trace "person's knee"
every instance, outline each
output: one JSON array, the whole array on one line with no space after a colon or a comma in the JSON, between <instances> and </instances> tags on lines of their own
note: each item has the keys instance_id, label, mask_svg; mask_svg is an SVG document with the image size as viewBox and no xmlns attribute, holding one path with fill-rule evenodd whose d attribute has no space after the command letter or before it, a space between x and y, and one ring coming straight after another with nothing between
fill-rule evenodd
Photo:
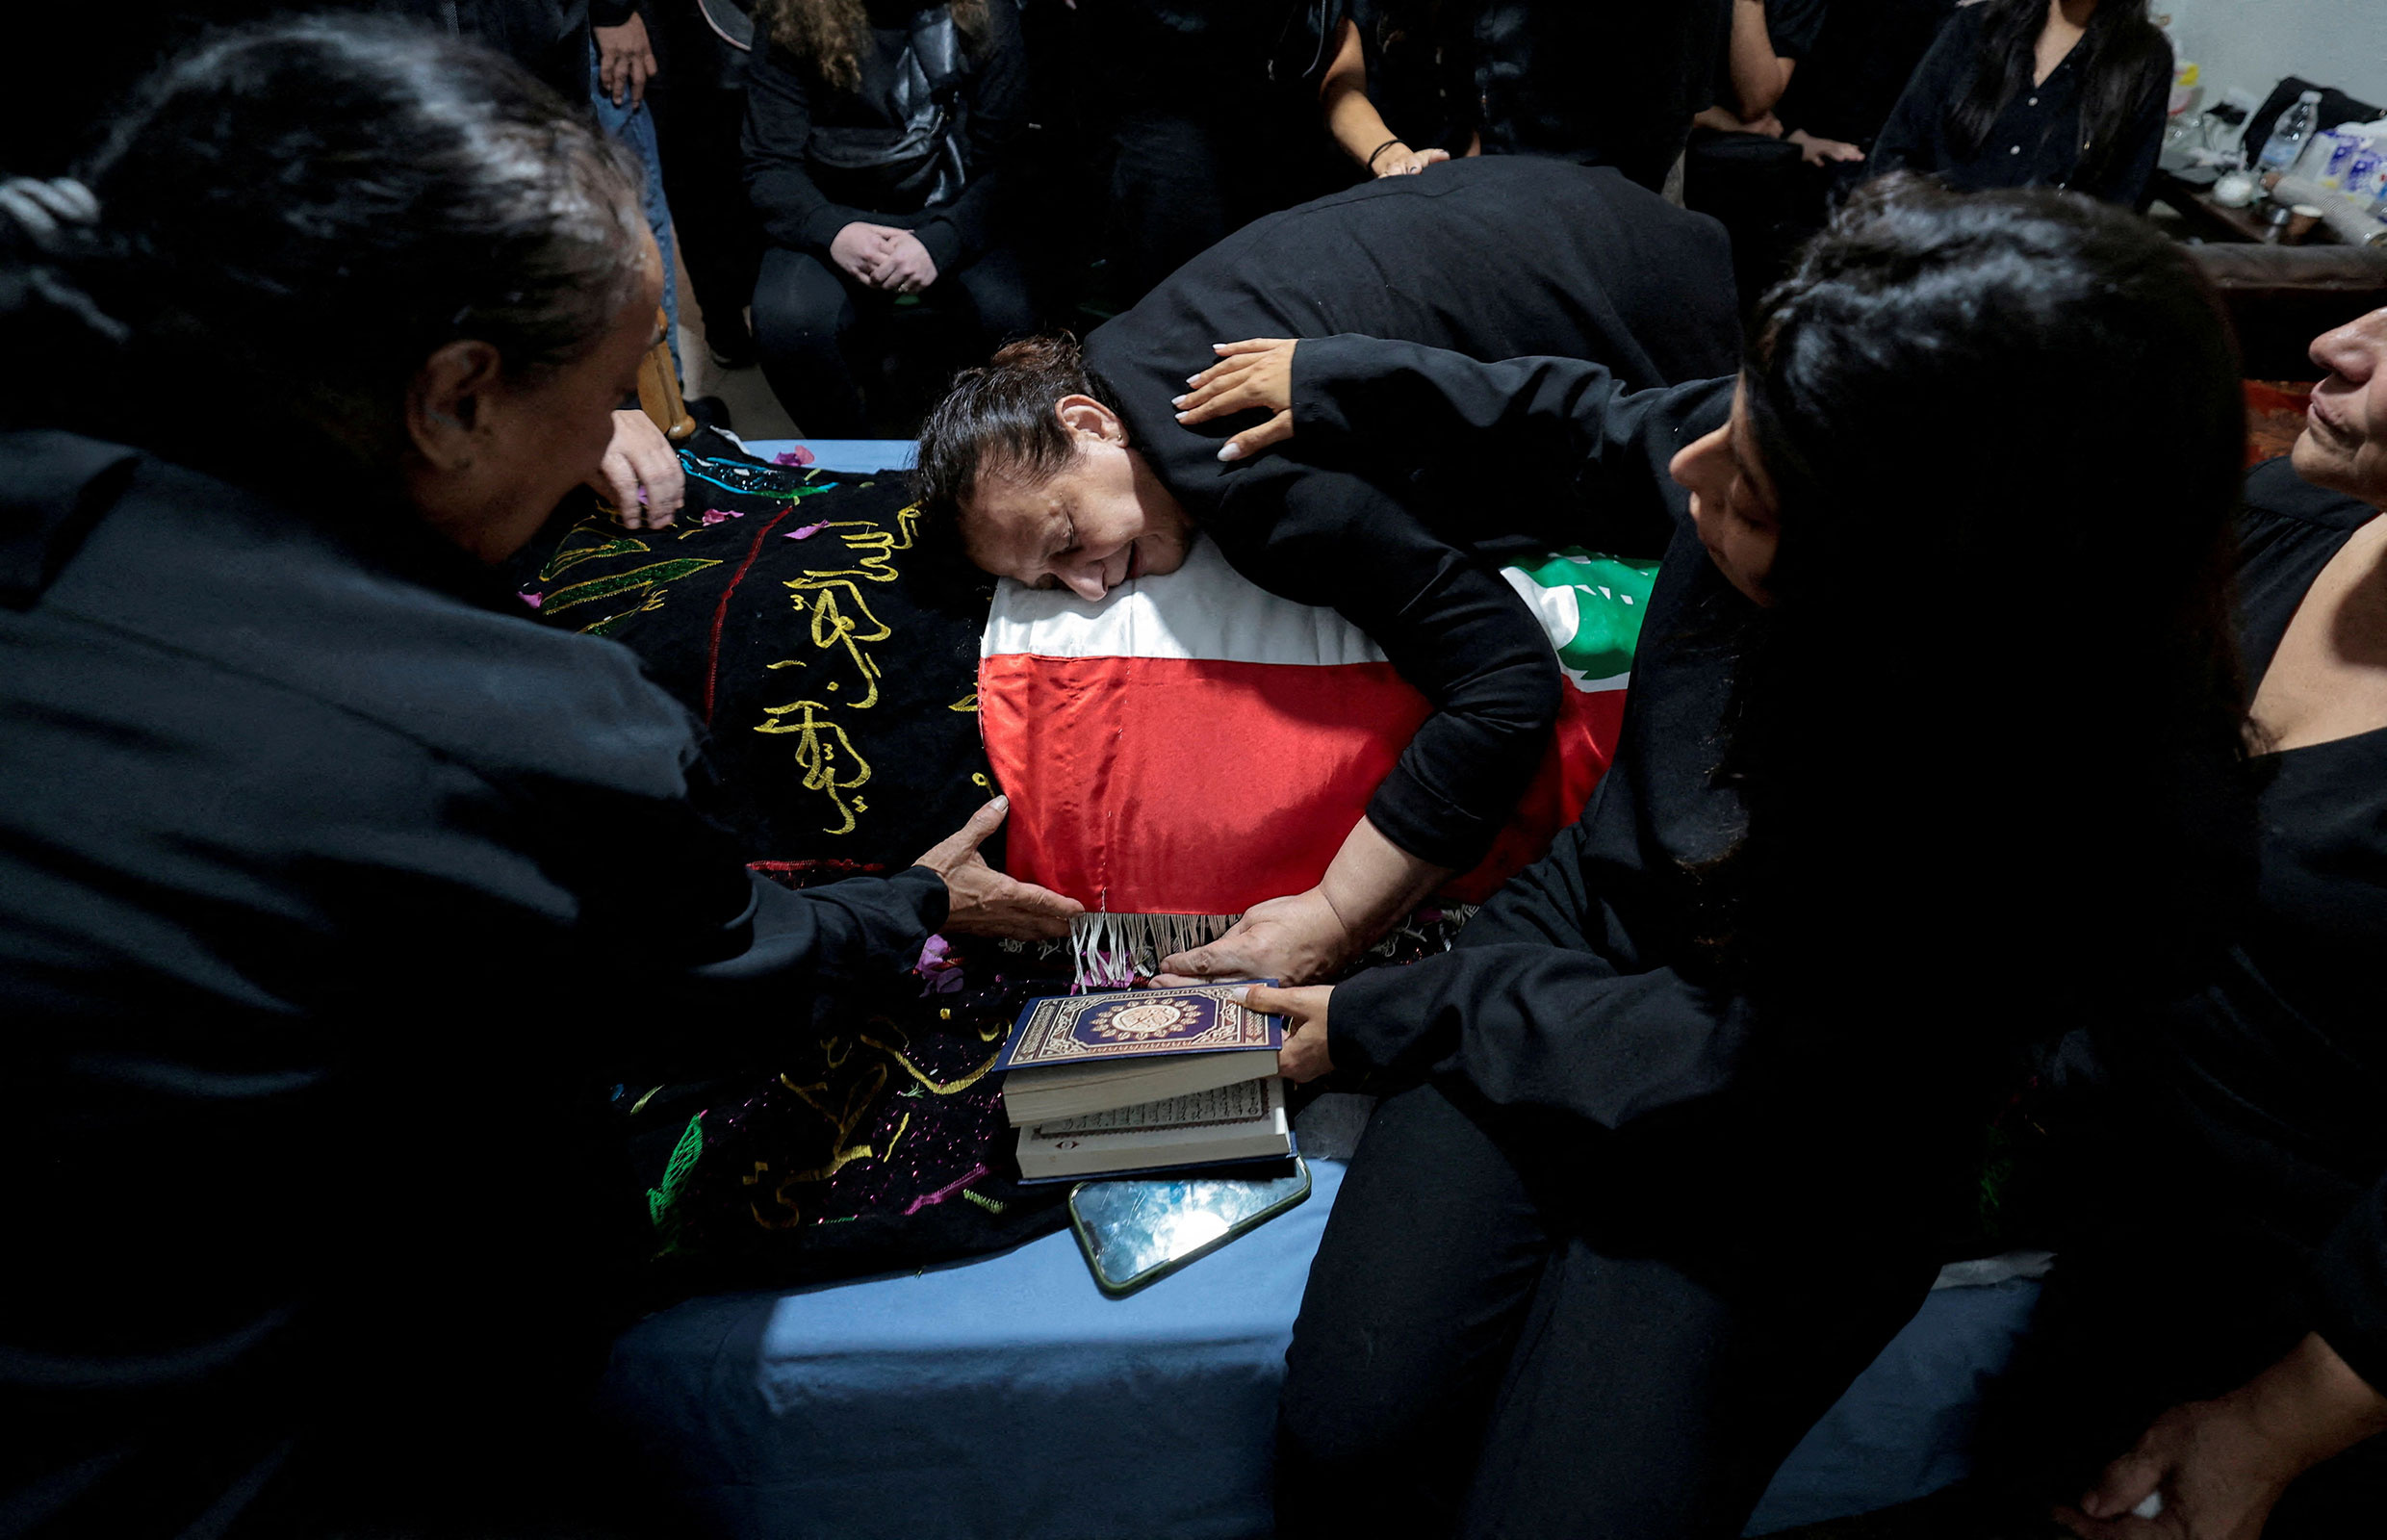
<instances>
[{"instance_id":1,"label":"person's knee","mask_svg":"<svg viewBox=\"0 0 2387 1540\"><path fill-rule=\"evenodd\" d=\"M839 334L850 324L851 307L840 285L814 258L778 249L765 256L752 298L752 326L758 346L775 353L802 353L834 346Z\"/></svg>"}]
</instances>

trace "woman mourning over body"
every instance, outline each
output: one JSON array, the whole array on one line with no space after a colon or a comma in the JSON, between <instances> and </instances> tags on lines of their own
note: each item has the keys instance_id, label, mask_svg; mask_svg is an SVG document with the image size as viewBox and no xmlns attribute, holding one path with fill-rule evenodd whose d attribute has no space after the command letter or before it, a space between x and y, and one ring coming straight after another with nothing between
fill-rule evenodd
<instances>
[{"instance_id":1,"label":"woman mourning over body","mask_svg":"<svg viewBox=\"0 0 2387 1540\"><path fill-rule=\"evenodd\" d=\"M1596 366L1551 357L1487 365L1414 346L1341 337L1233 354L1202 408L1291 410L1253 436L1337 437L1394 475L1416 445L1565 458L1588 500L1650 505L1677 527L1647 609L1617 757L1578 824L1483 908L1450 953L1324 988L1256 991L1295 1019L1287 1073L1375 1069L1411 1086L1381 1103L1353 1161L1309 1280L1281 1406L1280 1531L1721 1537L1738 1535L1776 1465L1921 1302L1968 1151L2028 1042L2179 995L2213 968L2244 868L2239 696L2220 587L2244 427L2225 328L2183 254L2130 216L2071 194L2010 192L1961 197L1902 178L1859 196L1770 297L1739 375L1660 391L1624 393ZM2101 412L2050 427L2040 404L2056 388L2090 392Z\"/></svg>"},{"instance_id":2,"label":"woman mourning over body","mask_svg":"<svg viewBox=\"0 0 2387 1540\"><path fill-rule=\"evenodd\" d=\"M1867 168L1875 174L1900 169L1934 174L1958 191L2027 186L2064 187L2129 207L2143 207L2159 151L2172 66L2169 43L2148 18L2145 0L1984 0L1957 11L1920 63L1874 145Z\"/></svg>"},{"instance_id":3,"label":"woman mourning over body","mask_svg":"<svg viewBox=\"0 0 2387 1540\"><path fill-rule=\"evenodd\" d=\"M771 41L750 65L745 146L747 190L769 242L753 296L753 322L762 368L775 393L805 432L823 437L864 437L863 401L848 348L862 321L910 295L955 313L984 351L1036 324L1029 279L1007 232L1006 157L1027 123L1027 68L1014 0L773 0L757 9Z\"/></svg>"},{"instance_id":4,"label":"woman mourning over body","mask_svg":"<svg viewBox=\"0 0 2387 1540\"><path fill-rule=\"evenodd\" d=\"M640 216L634 166L572 106L491 53L393 25L354 20L282 22L211 40L150 80L81 183L0 188L0 318L12 355L64 360L72 375L56 402L12 376L0 462L0 1046L18 1244L0 1276L1 1505L27 1530L127 1536L239 1532L502 1532L508 1494L587 1492L593 1442L576 1412L603 1360L616 1217L595 1089L650 1069L730 1069L804 1015L816 983L900 970L937 926L1040 934L1075 906L996 877L973 855L997 808L902 875L795 893L757 883L691 800L702 775L694 722L615 644L538 626L493 572L596 465L654 329L660 263Z\"/></svg>"}]
</instances>

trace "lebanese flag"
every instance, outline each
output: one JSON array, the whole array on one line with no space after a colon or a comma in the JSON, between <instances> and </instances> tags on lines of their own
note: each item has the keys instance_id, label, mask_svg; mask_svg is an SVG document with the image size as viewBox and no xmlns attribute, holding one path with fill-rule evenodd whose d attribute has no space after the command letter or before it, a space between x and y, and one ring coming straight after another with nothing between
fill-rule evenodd
<instances>
[{"instance_id":1,"label":"lebanese flag","mask_svg":"<svg viewBox=\"0 0 2387 1540\"><path fill-rule=\"evenodd\" d=\"M1362 632L1332 610L1301 605L1269 594L1230 568L1212 542L1199 541L1178 573L1128 581L1094 604L1067 593L1000 583L982 644L979 701L985 743L999 786L1010 798L1007 868L1111 914L1230 915L1315 885L1430 708ZM1569 680L1552 746L1536 779L1484 862L1448 885L1446 899L1479 903L1576 819L1614 754L1625 696L1625 667L1653 568L1579 555L1504 574L1549 629Z\"/></svg>"}]
</instances>

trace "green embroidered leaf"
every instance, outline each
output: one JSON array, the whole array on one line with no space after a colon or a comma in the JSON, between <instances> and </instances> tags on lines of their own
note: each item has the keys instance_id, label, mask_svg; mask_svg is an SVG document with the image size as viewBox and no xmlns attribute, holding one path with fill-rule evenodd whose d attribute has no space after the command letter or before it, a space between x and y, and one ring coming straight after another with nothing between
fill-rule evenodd
<instances>
[{"instance_id":1,"label":"green embroidered leaf","mask_svg":"<svg viewBox=\"0 0 2387 1540\"><path fill-rule=\"evenodd\" d=\"M618 574L564 587L548 595L541 608L548 615L575 605L671 581L720 563L717 559L677 558L634 568Z\"/></svg>"},{"instance_id":2,"label":"green embroidered leaf","mask_svg":"<svg viewBox=\"0 0 2387 1540\"><path fill-rule=\"evenodd\" d=\"M644 552L648 548L636 539L617 538L583 547L560 549L539 573L539 581L552 581L559 573L585 560L632 552Z\"/></svg>"}]
</instances>

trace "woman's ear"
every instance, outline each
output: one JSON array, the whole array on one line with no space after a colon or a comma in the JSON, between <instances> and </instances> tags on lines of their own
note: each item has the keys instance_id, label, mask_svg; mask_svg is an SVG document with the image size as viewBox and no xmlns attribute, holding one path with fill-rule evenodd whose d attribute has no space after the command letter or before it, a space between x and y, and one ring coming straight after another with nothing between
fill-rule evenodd
<instances>
[{"instance_id":1,"label":"woman's ear","mask_svg":"<svg viewBox=\"0 0 2387 1540\"><path fill-rule=\"evenodd\" d=\"M407 436L415 450L438 470L459 470L469 466L486 432L489 410L487 398L500 379L501 363L497 349L485 341L467 339L448 344L429 356L418 372L406 402Z\"/></svg>"},{"instance_id":2,"label":"woman's ear","mask_svg":"<svg viewBox=\"0 0 2387 1540\"><path fill-rule=\"evenodd\" d=\"M1091 396L1073 394L1060 398L1055 405L1055 414L1065 427L1075 437L1124 446L1128 438L1124 424L1117 414Z\"/></svg>"}]
</instances>

